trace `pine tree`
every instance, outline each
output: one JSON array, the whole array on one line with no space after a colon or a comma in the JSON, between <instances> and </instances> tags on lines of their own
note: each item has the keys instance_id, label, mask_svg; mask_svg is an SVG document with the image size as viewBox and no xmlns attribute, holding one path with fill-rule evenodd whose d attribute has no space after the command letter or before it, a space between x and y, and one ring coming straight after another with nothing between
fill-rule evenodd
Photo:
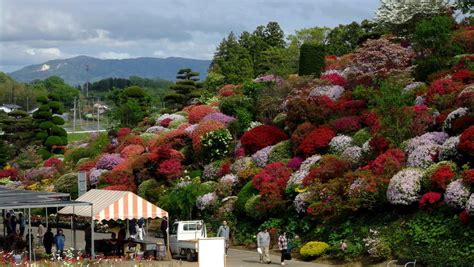
<instances>
[{"instance_id":1,"label":"pine tree","mask_svg":"<svg viewBox=\"0 0 474 267\"><path fill-rule=\"evenodd\" d=\"M199 73L193 71L189 67L184 69L180 69L177 74L176 78L177 78L176 84L171 86L170 89L174 90L174 93L165 96L164 100L174 108L180 109L186 105L189 101L191 99L195 97L199 97L200 93L198 90L198 86L196 82L199 81Z\"/></svg>"}]
</instances>

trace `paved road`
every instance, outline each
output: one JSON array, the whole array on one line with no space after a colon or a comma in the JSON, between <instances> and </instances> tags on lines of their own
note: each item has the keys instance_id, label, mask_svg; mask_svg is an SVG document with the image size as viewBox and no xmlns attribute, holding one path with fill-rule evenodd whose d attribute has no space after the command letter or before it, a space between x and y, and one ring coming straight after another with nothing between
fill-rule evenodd
<instances>
[{"instance_id":1,"label":"paved road","mask_svg":"<svg viewBox=\"0 0 474 267\"><path fill-rule=\"evenodd\" d=\"M272 262L271 264L260 264L258 255L256 251L251 251L236 249L229 249L227 260L227 267L236 267L273 266L280 265L280 256L275 254L270 255ZM170 262L155 262L154 266L173 267L177 267L181 266L186 267L198 267L198 262L188 262L184 260L175 259ZM327 265L303 262L293 260L288 262L289 267L290 266L302 267L309 266L317 267L330 266L332 265ZM78 230L76 232L77 248L82 250L85 246L84 237L84 231ZM64 229L64 233L66 238L65 248L73 247L72 237L72 233L70 229ZM95 239L99 239L110 238L110 233L95 233ZM161 243L161 240L151 236L148 236L148 240L150 240ZM36 233L36 227L33 227L33 233ZM41 253L42 248L36 253Z\"/></svg>"}]
</instances>

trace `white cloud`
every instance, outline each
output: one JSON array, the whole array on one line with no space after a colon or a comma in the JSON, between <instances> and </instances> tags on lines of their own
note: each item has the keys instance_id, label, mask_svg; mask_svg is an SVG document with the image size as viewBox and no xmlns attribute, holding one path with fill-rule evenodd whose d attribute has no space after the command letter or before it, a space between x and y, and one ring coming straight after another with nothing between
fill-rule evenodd
<instances>
[{"instance_id":1,"label":"white cloud","mask_svg":"<svg viewBox=\"0 0 474 267\"><path fill-rule=\"evenodd\" d=\"M131 58L130 54L126 53L119 53L111 51L107 52L103 52L99 53L98 57L104 59L122 59Z\"/></svg>"},{"instance_id":2,"label":"white cloud","mask_svg":"<svg viewBox=\"0 0 474 267\"><path fill-rule=\"evenodd\" d=\"M62 55L61 50L57 48L29 48L25 50L25 53L32 56L55 57L56 58L63 56Z\"/></svg>"}]
</instances>

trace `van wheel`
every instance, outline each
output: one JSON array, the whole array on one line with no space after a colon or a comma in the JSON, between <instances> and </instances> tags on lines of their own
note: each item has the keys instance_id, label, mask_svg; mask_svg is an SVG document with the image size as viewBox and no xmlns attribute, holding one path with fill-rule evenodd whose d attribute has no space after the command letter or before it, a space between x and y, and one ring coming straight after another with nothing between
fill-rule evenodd
<instances>
[{"instance_id":1,"label":"van wheel","mask_svg":"<svg viewBox=\"0 0 474 267\"><path fill-rule=\"evenodd\" d=\"M186 260L189 262L191 262L195 260L195 254L191 249L187 249L186 256Z\"/></svg>"}]
</instances>

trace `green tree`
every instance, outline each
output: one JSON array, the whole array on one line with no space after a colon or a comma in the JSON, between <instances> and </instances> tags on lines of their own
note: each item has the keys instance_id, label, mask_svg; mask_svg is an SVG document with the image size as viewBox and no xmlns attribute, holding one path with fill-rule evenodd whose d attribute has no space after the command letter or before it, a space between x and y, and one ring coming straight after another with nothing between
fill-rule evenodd
<instances>
[{"instance_id":1,"label":"green tree","mask_svg":"<svg viewBox=\"0 0 474 267\"><path fill-rule=\"evenodd\" d=\"M193 71L189 68L185 68L178 71L176 84L169 87L175 92L166 95L164 98L165 101L174 108L179 109L183 108L192 98L199 97L200 93L198 89L197 81L199 81L199 73Z\"/></svg>"},{"instance_id":2,"label":"green tree","mask_svg":"<svg viewBox=\"0 0 474 267\"><path fill-rule=\"evenodd\" d=\"M34 84L36 88L45 88L48 93L58 96L59 100L64 106L68 108L73 107L74 98L80 96L80 90L77 89L65 83L63 79L57 76L52 76L42 81L35 82Z\"/></svg>"},{"instance_id":3,"label":"green tree","mask_svg":"<svg viewBox=\"0 0 474 267\"><path fill-rule=\"evenodd\" d=\"M0 116L0 127L4 133L1 138L8 142L15 149L17 153L33 142L35 138L34 131L35 127L34 126L32 117L26 112L22 110L16 110L2 116Z\"/></svg>"},{"instance_id":4,"label":"green tree","mask_svg":"<svg viewBox=\"0 0 474 267\"><path fill-rule=\"evenodd\" d=\"M223 40L219 45L211 63L210 71L218 73L223 75L225 83L232 84L237 84L253 78L253 73L252 62L248 50L239 44L234 34L231 32L228 37L223 39Z\"/></svg>"},{"instance_id":5,"label":"green tree","mask_svg":"<svg viewBox=\"0 0 474 267\"><path fill-rule=\"evenodd\" d=\"M266 26L264 30L264 34L263 39L268 46L273 47L281 48L285 47L284 33L283 31L277 22L269 22Z\"/></svg>"},{"instance_id":6,"label":"green tree","mask_svg":"<svg viewBox=\"0 0 474 267\"><path fill-rule=\"evenodd\" d=\"M120 126L133 128L148 114L150 106L150 100L148 96L145 91L141 88L137 86L133 86L120 90L113 90L109 97L114 103L114 106L111 112L111 116L115 121L119 122Z\"/></svg>"},{"instance_id":7,"label":"green tree","mask_svg":"<svg viewBox=\"0 0 474 267\"><path fill-rule=\"evenodd\" d=\"M49 94L48 97L38 97L37 101L40 105L38 110L33 113L34 124L36 128L35 133L35 137L44 146L44 150L40 152L43 158L48 158L53 153L64 153L64 147L68 144L67 133L61 126L65 123L60 115L64 112L63 105L60 101L59 95Z\"/></svg>"},{"instance_id":8,"label":"green tree","mask_svg":"<svg viewBox=\"0 0 474 267\"><path fill-rule=\"evenodd\" d=\"M328 34L325 40L326 44L327 53L331 55L335 55L340 56L352 52L357 46L359 40L365 33L364 29L356 22L352 22L351 24L345 25L340 25L332 29Z\"/></svg>"},{"instance_id":9,"label":"green tree","mask_svg":"<svg viewBox=\"0 0 474 267\"><path fill-rule=\"evenodd\" d=\"M298 72L300 76L305 75L314 75L318 78L324 67L325 61L325 53L323 45L309 44L304 43L301 47L300 52L299 68Z\"/></svg>"}]
</instances>

